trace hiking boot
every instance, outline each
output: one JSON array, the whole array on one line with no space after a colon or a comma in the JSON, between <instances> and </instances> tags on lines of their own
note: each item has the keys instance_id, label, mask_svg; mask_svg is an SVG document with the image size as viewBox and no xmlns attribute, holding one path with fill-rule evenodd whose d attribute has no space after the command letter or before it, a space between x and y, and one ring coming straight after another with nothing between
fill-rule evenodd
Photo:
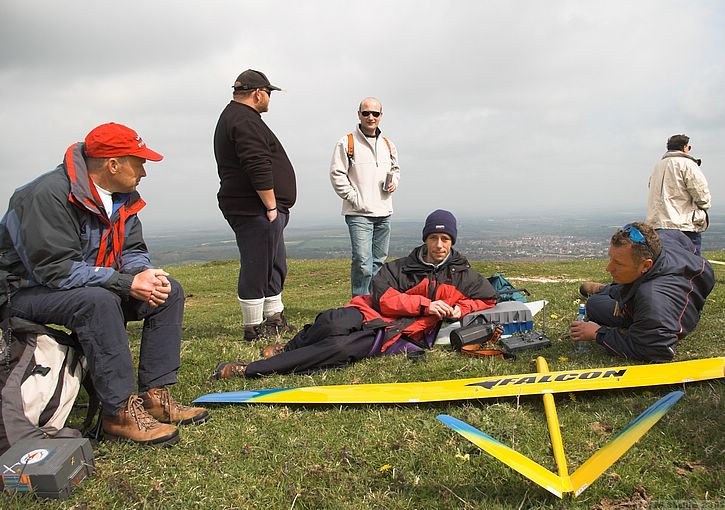
<instances>
[{"instance_id":1,"label":"hiking boot","mask_svg":"<svg viewBox=\"0 0 725 510\"><path fill-rule=\"evenodd\" d=\"M213 376L216 379L228 379L234 377L245 377L246 368L248 363L244 361L238 361L236 362L221 362L216 367Z\"/></svg>"},{"instance_id":2,"label":"hiking boot","mask_svg":"<svg viewBox=\"0 0 725 510\"><path fill-rule=\"evenodd\" d=\"M266 338L263 331L262 324L244 326L244 340L249 341L262 340Z\"/></svg>"},{"instance_id":3,"label":"hiking boot","mask_svg":"<svg viewBox=\"0 0 725 510\"><path fill-rule=\"evenodd\" d=\"M132 394L123 405L118 416L103 416L102 423L104 438L110 441L117 441L121 439L126 439L144 445L170 446L179 442L179 432L176 426L168 424L162 424L147 412L143 405L143 401L138 395Z\"/></svg>"},{"instance_id":4,"label":"hiking boot","mask_svg":"<svg viewBox=\"0 0 725 510\"><path fill-rule=\"evenodd\" d=\"M606 284L594 282L585 282L580 285L579 292L583 297L587 298L601 291L606 285Z\"/></svg>"},{"instance_id":5,"label":"hiking boot","mask_svg":"<svg viewBox=\"0 0 725 510\"><path fill-rule=\"evenodd\" d=\"M282 312L278 312L268 317L267 317L261 325L262 330L264 335L269 338L278 338L287 335L291 335L295 333L297 329L296 327L288 323L286 318Z\"/></svg>"},{"instance_id":6,"label":"hiking boot","mask_svg":"<svg viewBox=\"0 0 725 510\"><path fill-rule=\"evenodd\" d=\"M260 354L264 359L268 359L285 351L285 344L279 343L274 343L269 345L268 345L261 350Z\"/></svg>"},{"instance_id":7,"label":"hiking boot","mask_svg":"<svg viewBox=\"0 0 725 510\"><path fill-rule=\"evenodd\" d=\"M199 407L191 407L180 404L172 398L167 387L160 387L158 388L153 388L139 395L143 402L143 406L150 415L161 423L174 423L182 425L204 423L209 417L207 410Z\"/></svg>"}]
</instances>

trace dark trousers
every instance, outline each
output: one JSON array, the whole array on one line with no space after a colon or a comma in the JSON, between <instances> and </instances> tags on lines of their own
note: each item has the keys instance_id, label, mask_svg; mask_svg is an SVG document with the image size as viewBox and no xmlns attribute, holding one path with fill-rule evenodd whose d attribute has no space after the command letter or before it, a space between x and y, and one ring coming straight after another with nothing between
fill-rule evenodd
<instances>
[{"instance_id":1,"label":"dark trousers","mask_svg":"<svg viewBox=\"0 0 725 510\"><path fill-rule=\"evenodd\" d=\"M694 250L696 255L701 256L702 239L702 235L700 232L684 231L683 232L692 242L694 246Z\"/></svg>"},{"instance_id":2,"label":"dark trousers","mask_svg":"<svg viewBox=\"0 0 725 510\"><path fill-rule=\"evenodd\" d=\"M184 293L180 284L170 278L172 292L163 305L153 308L146 303L134 299L122 300L117 294L100 287L84 287L68 290L53 290L42 286L22 289L12 296L10 310L11 315L21 317L37 323L62 325L76 334L89 364L90 375L103 408L103 414L117 415L123 403L136 388L133 359L130 351L126 327L126 321L144 320L138 364L138 389L141 393L151 388L177 383L176 374L180 366L180 347L184 301Z\"/></svg>"},{"instance_id":3,"label":"dark trousers","mask_svg":"<svg viewBox=\"0 0 725 510\"><path fill-rule=\"evenodd\" d=\"M375 331L361 329L363 316L356 308L338 308L321 312L312 325L306 325L286 346L284 352L265 360L261 360L248 364L246 371L246 377L274 374L309 372L325 368L332 368L346 365L368 356L375 342Z\"/></svg>"},{"instance_id":4,"label":"dark trousers","mask_svg":"<svg viewBox=\"0 0 725 510\"><path fill-rule=\"evenodd\" d=\"M240 267L238 279L238 298L243 299L258 299L266 297L276 296L282 292L287 272L286 254L283 233L288 221L289 215L279 212L275 221L271 222L264 216L226 216L227 220L234 232L240 256Z\"/></svg>"},{"instance_id":5,"label":"dark trousers","mask_svg":"<svg viewBox=\"0 0 725 510\"><path fill-rule=\"evenodd\" d=\"M631 325L622 315L617 301L609 295L609 291L615 284L611 284L606 286L599 292L589 297L586 303L586 312L588 320L595 322L603 326L619 328L627 328Z\"/></svg>"}]
</instances>

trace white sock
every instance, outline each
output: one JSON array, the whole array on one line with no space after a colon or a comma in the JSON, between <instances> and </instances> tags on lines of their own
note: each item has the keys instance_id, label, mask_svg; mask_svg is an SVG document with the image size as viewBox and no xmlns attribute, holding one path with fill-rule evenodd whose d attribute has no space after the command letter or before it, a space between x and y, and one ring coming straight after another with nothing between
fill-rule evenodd
<instances>
[{"instance_id":1,"label":"white sock","mask_svg":"<svg viewBox=\"0 0 725 510\"><path fill-rule=\"evenodd\" d=\"M281 293L274 296L264 298L263 313L264 317L267 318L271 316L284 310L284 306L282 302L282 298Z\"/></svg>"},{"instance_id":2,"label":"white sock","mask_svg":"<svg viewBox=\"0 0 725 510\"><path fill-rule=\"evenodd\" d=\"M254 299L244 299L238 298L243 316L244 325L247 326L260 325L263 319L263 314L264 298Z\"/></svg>"}]
</instances>

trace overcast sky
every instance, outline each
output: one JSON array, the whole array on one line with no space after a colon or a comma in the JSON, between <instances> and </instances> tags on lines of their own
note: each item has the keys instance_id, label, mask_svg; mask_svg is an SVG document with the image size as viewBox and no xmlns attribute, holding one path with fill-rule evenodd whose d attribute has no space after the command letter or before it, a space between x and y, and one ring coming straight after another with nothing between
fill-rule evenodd
<instances>
[{"instance_id":1,"label":"overcast sky","mask_svg":"<svg viewBox=\"0 0 725 510\"><path fill-rule=\"evenodd\" d=\"M399 1L136 1L0 1L0 202L3 212L13 189L59 164L66 148L98 124L115 121L137 129L149 146L165 155L163 162L147 164L148 176L138 188L148 205L141 215L145 225L225 225L216 205L218 180L211 139L218 115L231 98L231 86L238 73L248 68L259 69L286 92L273 94L269 112L262 115L288 152L298 177L298 202L292 211L291 226L321 221L342 223L339 200L328 181L329 162L335 142L355 127L358 101L372 94L385 106L381 131L396 143L400 155L401 181L395 196L395 214L399 219L420 217L435 208L448 208L460 216L489 216L508 212L534 213L538 210L580 212L590 207L645 213L648 177L670 134L686 133L708 179L717 213L725 185L725 1Z\"/></svg>"}]
</instances>

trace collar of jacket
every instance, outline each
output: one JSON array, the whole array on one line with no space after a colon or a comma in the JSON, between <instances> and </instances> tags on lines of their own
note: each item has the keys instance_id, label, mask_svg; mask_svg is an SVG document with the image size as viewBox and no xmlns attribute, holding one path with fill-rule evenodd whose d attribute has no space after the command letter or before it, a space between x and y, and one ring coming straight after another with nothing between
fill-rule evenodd
<instances>
[{"instance_id":1,"label":"collar of jacket","mask_svg":"<svg viewBox=\"0 0 725 510\"><path fill-rule=\"evenodd\" d=\"M88 174L86 162L84 157L86 145L82 142L78 142L67 149L64 160L65 167L70 183L69 201L79 207L98 217L106 223L111 223L99 204L101 202ZM122 207L126 208L127 215L134 214L141 210L145 204L138 193L135 191L128 194L128 199Z\"/></svg>"},{"instance_id":2,"label":"collar of jacket","mask_svg":"<svg viewBox=\"0 0 725 510\"><path fill-rule=\"evenodd\" d=\"M422 255L425 245L420 245L413 250L407 258L402 268L404 272L436 272L441 271L447 268L454 268L459 271L463 269L470 268L468 261L461 253L452 248L447 260L437 266L424 263L421 261Z\"/></svg>"},{"instance_id":3,"label":"collar of jacket","mask_svg":"<svg viewBox=\"0 0 725 510\"><path fill-rule=\"evenodd\" d=\"M358 122L357 129L357 130L361 136L365 139L373 138L377 139L381 134L381 131L379 127L376 127L376 131L374 136L369 136L365 134L362 130L361 124L359 123Z\"/></svg>"},{"instance_id":4,"label":"collar of jacket","mask_svg":"<svg viewBox=\"0 0 725 510\"><path fill-rule=\"evenodd\" d=\"M241 110L244 111L248 110L249 113L252 113L261 118L261 113L253 107L245 103L232 99L230 103L232 105L234 105L243 107L245 107Z\"/></svg>"},{"instance_id":5,"label":"collar of jacket","mask_svg":"<svg viewBox=\"0 0 725 510\"><path fill-rule=\"evenodd\" d=\"M668 151L663 155L661 159L680 157L689 159L699 165L700 164L697 159L682 151Z\"/></svg>"}]
</instances>

